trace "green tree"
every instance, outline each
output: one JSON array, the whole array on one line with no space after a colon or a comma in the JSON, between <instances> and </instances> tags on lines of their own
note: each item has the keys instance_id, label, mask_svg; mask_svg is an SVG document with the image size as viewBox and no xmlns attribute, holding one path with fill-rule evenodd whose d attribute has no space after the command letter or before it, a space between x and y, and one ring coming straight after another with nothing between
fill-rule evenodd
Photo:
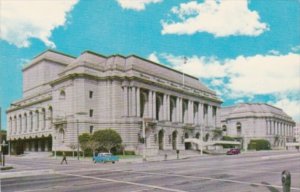
<instances>
[{"instance_id":1,"label":"green tree","mask_svg":"<svg viewBox=\"0 0 300 192\"><path fill-rule=\"evenodd\" d=\"M106 129L102 130L99 130L95 132L94 133L92 136L92 140L93 140L99 143L99 146L105 149L110 153L112 148L119 146L122 144L122 140L121 137L115 130L111 129Z\"/></svg>"},{"instance_id":2,"label":"green tree","mask_svg":"<svg viewBox=\"0 0 300 192\"><path fill-rule=\"evenodd\" d=\"M83 154L83 158L85 155L85 153L87 149L89 149L88 143L91 139L91 135L87 133L84 133L80 135L79 138L79 143L81 150L82 148Z\"/></svg>"},{"instance_id":3,"label":"green tree","mask_svg":"<svg viewBox=\"0 0 300 192\"><path fill-rule=\"evenodd\" d=\"M91 149L93 154L93 156L95 156L95 152L99 147L100 146L98 142L91 139L88 141L87 140L86 147L87 149Z\"/></svg>"}]
</instances>

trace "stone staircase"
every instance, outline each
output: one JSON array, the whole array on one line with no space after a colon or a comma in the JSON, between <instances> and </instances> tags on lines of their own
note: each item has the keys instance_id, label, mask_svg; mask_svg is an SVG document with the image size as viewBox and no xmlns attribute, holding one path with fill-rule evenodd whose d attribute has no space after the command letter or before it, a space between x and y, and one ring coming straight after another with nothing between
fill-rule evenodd
<instances>
[{"instance_id":1,"label":"stone staircase","mask_svg":"<svg viewBox=\"0 0 300 192\"><path fill-rule=\"evenodd\" d=\"M23 158L48 158L53 155L52 154L51 152L24 152L24 154L20 155L19 156Z\"/></svg>"}]
</instances>

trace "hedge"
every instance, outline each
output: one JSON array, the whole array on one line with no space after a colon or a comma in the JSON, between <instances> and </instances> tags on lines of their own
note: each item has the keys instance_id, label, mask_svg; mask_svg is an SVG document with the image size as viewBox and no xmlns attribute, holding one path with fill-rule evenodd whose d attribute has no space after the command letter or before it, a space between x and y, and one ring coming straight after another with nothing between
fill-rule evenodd
<instances>
[{"instance_id":1,"label":"hedge","mask_svg":"<svg viewBox=\"0 0 300 192\"><path fill-rule=\"evenodd\" d=\"M223 136L221 140L226 141L235 141L235 139L229 136ZM235 148L235 145L231 144L220 144L224 147L222 148Z\"/></svg>"},{"instance_id":2,"label":"hedge","mask_svg":"<svg viewBox=\"0 0 300 192\"><path fill-rule=\"evenodd\" d=\"M248 149L251 150L258 150L256 151L263 150L270 150L271 148L270 142L267 140L262 139L259 139L255 140L251 140L249 144L248 145Z\"/></svg>"}]
</instances>

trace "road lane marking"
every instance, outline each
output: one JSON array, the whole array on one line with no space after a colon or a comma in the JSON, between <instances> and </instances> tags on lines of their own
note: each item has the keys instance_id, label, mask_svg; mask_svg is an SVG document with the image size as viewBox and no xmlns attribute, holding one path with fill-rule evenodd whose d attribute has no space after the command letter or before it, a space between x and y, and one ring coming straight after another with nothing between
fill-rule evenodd
<instances>
[{"instance_id":1,"label":"road lane marking","mask_svg":"<svg viewBox=\"0 0 300 192\"><path fill-rule=\"evenodd\" d=\"M193 176L181 175L170 173L172 174L168 174L156 173L148 172L142 171L144 172L136 171L126 171L129 172L133 172L147 174L151 175L168 176L174 176L186 178L197 179L209 180L218 181L234 183L249 185L254 185L268 187L272 187L282 189L282 186L276 185L267 184L257 183L246 182L242 181L227 179L222 179L207 177L197 176ZM292 190L300 191L300 188L296 187L291 187Z\"/></svg>"},{"instance_id":2,"label":"road lane marking","mask_svg":"<svg viewBox=\"0 0 300 192\"><path fill-rule=\"evenodd\" d=\"M111 182L115 183L119 183L132 185L144 187L154 189L158 189L166 191L177 192L188 192L186 191L175 189L167 188L154 185L151 185L139 183L126 181L117 180L105 178L94 177L92 176L80 175L72 174L62 173L56 172L56 174L61 175L71 176L84 178L98 180Z\"/></svg>"}]
</instances>

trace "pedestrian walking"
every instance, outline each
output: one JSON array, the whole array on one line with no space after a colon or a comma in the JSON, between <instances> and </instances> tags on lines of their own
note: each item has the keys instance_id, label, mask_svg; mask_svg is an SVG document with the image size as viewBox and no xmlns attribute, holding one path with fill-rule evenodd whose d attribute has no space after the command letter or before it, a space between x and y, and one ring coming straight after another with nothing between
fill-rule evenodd
<instances>
[{"instance_id":1,"label":"pedestrian walking","mask_svg":"<svg viewBox=\"0 0 300 192\"><path fill-rule=\"evenodd\" d=\"M63 152L63 158L61 162L61 164L63 164L64 160L67 165L67 161L65 152Z\"/></svg>"}]
</instances>

